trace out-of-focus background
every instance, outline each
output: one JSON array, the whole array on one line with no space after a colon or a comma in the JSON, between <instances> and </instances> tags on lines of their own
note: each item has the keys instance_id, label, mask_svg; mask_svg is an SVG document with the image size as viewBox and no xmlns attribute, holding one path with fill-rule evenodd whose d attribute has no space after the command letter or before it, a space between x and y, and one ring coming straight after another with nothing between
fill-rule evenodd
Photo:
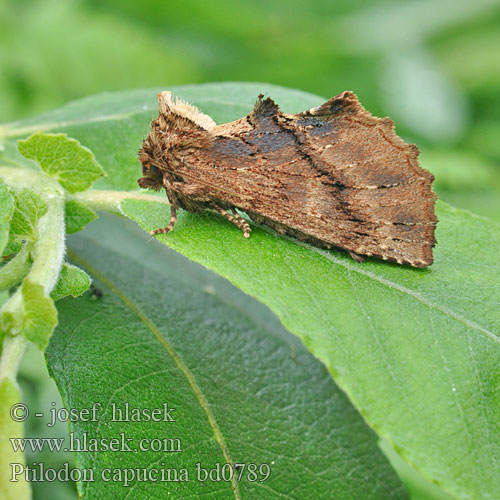
<instances>
[{"instance_id":1,"label":"out-of-focus background","mask_svg":"<svg viewBox=\"0 0 500 500\"><path fill-rule=\"evenodd\" d=\"M1 0L0 9L0 123L32 116L83 96L103 91L220 81L260 81L302 89L328 98L346 89L355 91L366 108L376 115L393 117L399 134L420 147L422 165L436 174L435 188L441 198L454 205L500 221L500 0L252 0L180 0ZM37 384L38 372L25 364L23 386L25 397L41 404L58 397L54 386L41 393ZM39 485L34 498L66 499L74 496L74 486ZM41 429L28 428L28 434L40 436Z\"/></svg>"}]
</instances>

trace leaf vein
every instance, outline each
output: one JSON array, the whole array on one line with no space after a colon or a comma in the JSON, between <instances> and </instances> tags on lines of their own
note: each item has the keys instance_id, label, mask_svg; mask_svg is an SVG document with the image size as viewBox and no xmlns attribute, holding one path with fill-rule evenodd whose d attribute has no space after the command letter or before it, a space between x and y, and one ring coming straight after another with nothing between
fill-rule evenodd
<instances>
[{"instance_id":1,"label":"leaf vein","mask_svg":"<svg viewBox=\"0 0 500 500\"><path fill-rule=\"evenodd\" d=\"M72 258L81 265L85 267L114 293L119 297L122 301L144 324L153 334L156 339L165 349L187 380L197 399L200 405L206 414L210 425L214 433L215 438L221 449L224 457L229 464L233 464L233 461L221 430L205 396L191 371L178 352L174 350L173 346L163 337L160 331L156 326L133 301L112 282L84 260L72 252L68 252ZM234 477L231 481L231 486L235 500L241 500L238 482Z\"/></svg>"},{"instance_id":2,"label":"leaf vein","mask_svg":"<svg viewBox=\"0 0 500 500\"><path fill-rule=\"evenodd\" d=\"M305 243L298 241L298 244L320 254L328 260L349 270L356 272L365 276L384 285L394 289L400 292L411 296L431 309L437 310L457 321L463 324L468 328L478 331L495 342L500 344L500 337L496 334L483 327L475 322L464 317L447 307L436 304L419 293L405 287L397 283L377 275L360 267L355 266L334 257L321 249L313 247Z\"/></svg>"}]
</instances>

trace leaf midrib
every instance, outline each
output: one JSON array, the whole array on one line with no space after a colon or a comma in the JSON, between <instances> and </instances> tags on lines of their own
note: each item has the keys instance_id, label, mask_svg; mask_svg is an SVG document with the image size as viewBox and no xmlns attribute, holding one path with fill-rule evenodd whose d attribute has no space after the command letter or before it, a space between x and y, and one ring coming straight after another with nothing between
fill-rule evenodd
<instances>
[{"instance_id":1,"label":"leaf midrib","mask_svg":"<svg viewBox=\"0 0 500 500\"><path fill-rule=\"evenodd\" d=\"M165 349L187 380L198 402L206 414L210 425L214 433L215 438L220 447L227 464L233 464L233 461L221 430L204 394L197 382L194 375L189 368L180 355L162 335L160 331L156 326L128 296L124 293L112 282L84 259L76 254L72 251L68 249L68 254L70 258L85 268L93 275L102 282L114 293L118 296L121 300L144 324L151 332L157 340ZM239 486L235 476L231 480L232 490L235 500L242 500L239 489Z\"/></svg>"},{"instance_id":2,"label":"leaf midrib","mask_svg":"<svg viewBox=\"0 0 500 500\"><path fill-rule=\"evenodd\" d=\"M453 320L462 324L467 328L478 332L500 345L500 336L477 323L465 317L446 306L438 304L427 298L420 293L395 282L364 269L362 265L359 266L351 264L346 261L335 258L332 253L286 235L279 235L279 238L283 238L321 256L334 264L361 275L379 283L388 288L396 290L401 293L412 297L430 309L436 310L447 316ZM244 284L230 275L224 270L199 260L195 257L191 257L188 251L187 254L182 248L178 248L175 244L171 245L163 238L157 238L162 244L210 268L227 279L241 289ZM268 233L277 236L273 229L263 225L259 225L259 228ZM467 214L472 217L491 222L488 218L471 213ZM243 290L252 295L258 300L263 301L260 297L251 293L247 290Z\"/></svg>"},{"instance_id":3,"label":"leaf midrib","mask_svg":"<svg viewBox=\"0 0 500 500\"><path fill-rule=\"evenodd\" d=\"M388 279L384 278L362 268L362 266L356 266L342 260L336 258L328 252L304 242L292 238L286 235L279 235L284 238L320 255L336 265L343 267L348 271L352 271L367 277L389 288L394 289L400 292L411 296L416 299L430 309L434 309L465 325L468 328L478 331L495 342L500 344L500 337L475 322L468 319L455 312L448 307L437 304L426 298L419 293ZM272 229L262 226L261 227L272 234Z\"/></svg>"},{"instance_id":4,"label":"leaf midrib","mask_svg":"<svg viewBox=\"0 0 500 500\"><path fill-rule=\"evenodd\" d=\"M439 311L453 319L463 324L468 328L478 331L495 342L500 344L500 338L494 333L484 328L480 325L462 316L446 306L442 306L431 301L423 296L419 293L387 279L343 261L338 260L334 257L325 253L320 249L312 248L312 250L322 255L327 259L336 264L342 266L348 270L356 272L380 283L390 288L411 296L429 308Z\"/></svg>"}]
</instances>

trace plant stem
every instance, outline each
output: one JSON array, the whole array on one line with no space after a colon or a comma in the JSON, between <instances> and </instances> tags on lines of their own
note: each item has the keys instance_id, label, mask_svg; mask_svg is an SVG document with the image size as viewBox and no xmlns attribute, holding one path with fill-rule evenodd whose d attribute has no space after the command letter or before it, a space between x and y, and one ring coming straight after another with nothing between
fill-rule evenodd
<instances>
[{"instance_id":1,"label":"plant stem","mask_svg":"<svg viewBox=\"0 0 500 500\"><path fill-rule=\"evenodd\" d=\"M62 265L65 251L64 198L60 192L52 192L46 195L46 199L48 206L47 212L39 221L37 227L39 238L35 244L31 253L33 259L33 263L29 272L26 277L30 281L43 287L45 295L49 296L58 279ZM22 289L20 286L7 302L3 306L1 311L4 318L11 318L7 324L10 334L15 335L19 334L23 326L24 308Z\"/></svg>"},{"instance_id":2,"label":"plant stem","mask_svg":"<svg viewBox=\"0 0 500 500\"><path fill-rule=\"evenodd\" d=\"M121 201L129 199L157 202L169 205L168 199L164 196L153 195L139 191L137 192L128 192L105 190L88 190L83 192L73 194L68 198L83 203L95 210L107 211L119 215L123 215L120 205Z\"/></svg>"},{"instance_id":3,"label":"plant stem","mask_svg":"<svg viewBox=\"0 0 500 500\"><path fill-rule=\"evenodd\" d=\"M6 335L3 342L0 360L0 381L6 378L9 378L15 381L19 364L29 341L21 335L15 336Z\"/></svg>"},{"instance_id":4,"label":"plant stem","mask_svg":"<svg viewBox=\"0 0 500 500\"><path fill-rule=\"evenodd\" d=\"M60 193L48 195L48 208L47 212L40 220L37 227L39 238L35 245L32 253L33 263L31 270L28 275L30 281L42 285L47 296L49 295L56 283L63 263L63 259L65 252L64 198Z\"/></svg>"},{"instance_id":5,"label":"plant stem","mask_svg":"<svg viewBox=\"0 0 500 500\"><path fill-rule=\"evenodd\" d=\"M28 273L31 267L32 262L31 261L30 254L33 248L33 243L27 242L16 256L0 269L0 291L5 290L19 283Z\"/></svg>"},{"instance_id":6,"label":"plant stem","mask_svg":"<svg viewBox=\"0 0 500 500\"><path fill-rule=\"evenodd\" d=\"M43 172L32 169L6 166L0 166L0 177L3 178L8 185L16 189L28 188L36 191L41 194L45 192L50 192L57 191L59 186L57 182Z\"/></svg>"}]
</instances>

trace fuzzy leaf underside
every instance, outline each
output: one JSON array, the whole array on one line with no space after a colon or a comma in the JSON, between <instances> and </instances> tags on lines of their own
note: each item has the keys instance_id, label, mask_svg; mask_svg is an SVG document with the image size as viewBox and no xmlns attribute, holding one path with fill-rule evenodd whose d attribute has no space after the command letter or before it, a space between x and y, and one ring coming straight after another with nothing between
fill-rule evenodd
<instances>
[{"instance_id":1,"label":"fuzzy leaf underside","mask_svg":"<svg viewBox=\"0 0 500 500\"><path fill-rule=\"evenodd\" d=\"M0 441L0 497L3 500L15 500L27 498L31 498L29 483L21 478L15 482L11 482L12 474L12 464L19 464L24 465L26 462L22 452L13 450L11 443L7 438L7 436L18 438L23 437L23 424L12 419L10 412L11 407L16 404L21 400L19 389L13 380L9 378L0 379L0 426L2 439Z\"/></svg>"},{"instance_id":2,"label":"fuzzy leaf underside","mask_svg":"<svg viewBox=\"0 0 500 500\"><path fill-rule=\"evenodd\" d=\"M359 265L340 252L319 250L253 226L252 235L247 241L236 228L212 213L193 214L182 212L173 233L157 238L163 243L225 277L274 311L289 331L299 336L311 352L323 361L337 381L376 432L387 439L409 465L459 499L500 498L498 478L500 474L500 376L497 368L500 361L500 274L497 259L500 237L499 224L451 207L442 202L437 204L438 223L434 265L423 271L370 260ZM95 188L134 190L141 170L135 156L156 112L156 90L105 94L77 101L51 113L11 126L3 154L23 165L9 141L37 130L64 131L92 150L109 175L95 182ZM287 112L297 112L321 104L324 98L261 84L210 84L172 89L177 95L192 102L220 123L240 118L249 112L259 92L267 93ZM165 226L170 215L163 205L137 201L124 201L121 210L148 230ZM333 95L344 89L331 89Z\"/></svg>"},{"instance_id":3,"label":"fuzzy leaf underside","mask_svg":"<svg viewBox=\"0 0 500 500\"><path fill-rule=\"evenodd\" d=\"M51 298L55 301L59 300L67 296L77 297L83 294L87 290L89 289L91 282L89 275L81 269L75 266L65 263L62 267L58 282L51 293Z\"/></svg>"},{"instance_id":4,"label":"fuzzy leaf underside","mask_svg":"<svg viewBox=\"0 0 500 500\"><path fill-rule=\"evenodd\" d=\"M23 240L34 242L37 238L36 226L41 217L45 215L47 211L47 204L38 193L28 189L23 189L14 193L15 206L10 223L10 238L5 253L11 253L19 249Z\"/></svg>"},{"instance_id":5,"label":"fuzzy leaf underside","mask_svg":"<svg viewBox=\"0 0 500 500\"><path fill-rule=\"evenodd\" d=\"M47 346L48 340L54 329L57 323L57 312L53 300L45 295L42 286L31 282L27 278L23 281L22 288L22 292L24 304L24 315L22 333L25 337L36 345L41 351Z\"/></svg>"}]
</instances>

